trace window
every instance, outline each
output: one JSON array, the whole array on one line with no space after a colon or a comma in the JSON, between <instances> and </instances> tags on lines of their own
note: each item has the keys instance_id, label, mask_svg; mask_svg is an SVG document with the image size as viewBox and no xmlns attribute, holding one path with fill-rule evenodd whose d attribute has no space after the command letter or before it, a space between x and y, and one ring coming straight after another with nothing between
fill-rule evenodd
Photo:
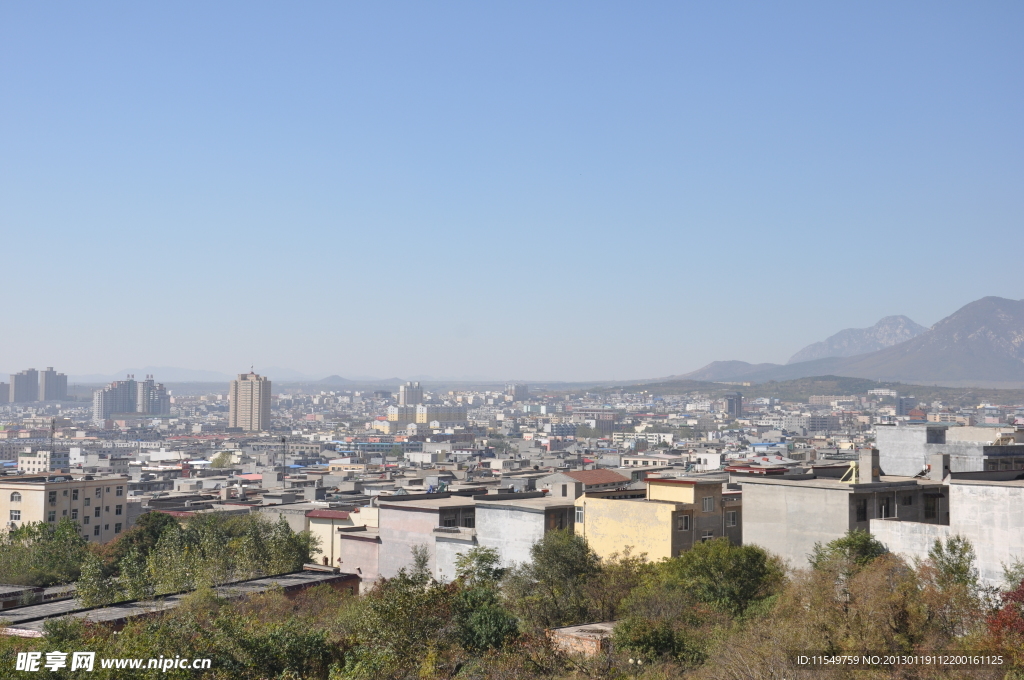
<instances>
[{"instance_id":1,"label":"window","mask_svg":"<svg viewBox=\"0 0 1024 680\"><path fill-rule=\"evenodd\" d=\"M884 498L879 503L879 516L883 519L887 518L891 516L890 502L890 498Z\"/></svg>"},{"instance_id":2,"label":"window","mask_svg":"<svg viewBox=\"0 0 1024 680\"><path fill-rule=\"evenodd\" d=\"M94 528L93 535L95 536L99 536L100 534L101 529L99 525L97 524Z\"/></svg>"},{"instance_id":3,"label":"window","mask_svg":"<svg viewBox=\"0 0 1024 680\"><path fill-rule=\"evenodd\" d=\"M867 522L867 499L858 499L856 502L856 522Z\"/></svg>"},{"instance_id":4,"label":"window","mask_svg":"<svg viewBox=\"0 0 1024 680\"><path fill-rule=\"evenodd\" d=\"M97 497L100 497L102 493L102 489L100 487L96 487L95 490L95 494L93 494Z\"/></svg>"},{"instance_id":5,"label":"window","mask_svg":"<svg viewBox=\"0 0 1024 680\"><path fill-rule=\"evenodd\" d=\"M124 487L122 486L117 486L115 495L118 496L123 496L124 494Z\"/></svg>"},{"instance_id":6,"label":"window","mask_svg":"<svg viewBox=\"0 0 1024 680\"><path fill-rule=\"evenodd\" d=\"M714 512L714 497L704 497L702 500L702 506L703 512Z\"/></svg>"},{"instance_id":7,"label":"window","mask_svg":"<svg viewBox=\"0 0 1024 680\"><path fill-rule=\"evenodd\" d=\"M575 522L580 524L584 523L584 510L583 506L577 506L575 509Z\"/></svg>"},{"instance_id":8,"label":"window","mask_svg":"<svg viewBox=\"0 0 1024 680\"><path fill-rule=\"evenodd\" d=\"M905 506L909 506L913 505L913 501L914 499L913 495L907 495L903 497L902 504Z\"/></svg>"},{"instance_id":9,"label":"window","mask_svg":"<svg viewBox=\"0 0 1024 680\"><path fill-rule=\"evenodd\" d=\"M64 490L63 491L62 496L67 497L68 495L68 490L66 489Z\"/></svg>"},{"instance_id":10,"label":"window","mask_svg":"<svg viewBox=\"0 0 1024 680\"><path fill-rule=\"evenodd\" d=\"M726 513L726 527L733 527L737 526L737 511L730 511Z\"/></svg>"},{"instance_id":11,"label":"window","mask_svg":"<svg viewBox=\"0 0 1024 680\"><path fill-rule=\"evenodd\" d=\"M567 484L562 484L561 487L561 496L566 498L567 494Z\"/></svg>"},{"instance_id":12,"label":"window","mask_svg":"<svg viewBox=\"0 0 1024 680\"><path fill-rule=\"evenodd\" d=\"M115 508L115 515L122 515L122 511L123 507L122 505L116 505ZM472 516L468 519L472 522ZM466 526L470 526L472 525L468 525Z\"/></svg>"},{"instance_id":13,"label":"window","mask_svg":"<svg viewBox=\"0 0 1024 680\"><path fill-rule=\"evenodd\" d=\"M937 519L938 499L930 496L926 496L925 501L925 508L924 513L925 519Z\"/></svg>"},{"instance_id":14,"label":"window","mask_svg":"<svg viewBox=\"0 0 1024 680\"><path fill-rule=\"evenodd\" d=\"M106 490L107 493L111 492L110 491L110 487L107 487ZM98 493L97 495L99 495Z\"/></svg>"},{"instance_id":15,"label":"window","mask_svg":"<svg viewBox=\"0 0 1024 680\"><path fill-rule=\"evenodd\" d=\"M91 502L91 500L90 498L86 498L85 497L84 502L85 507L89 507Z\"/></svg>"},{"instance_id":16,"label":"window","mask_svg":"<svg viewBox=\"0 0 1024 680\"><path fill-rule=\"evenodd\" d=\"M682 531L690 531L690 515L681 515L677 517L677 530Z\"/></svg>"},{"instance_id":17,"label":"window","mask_svg":"<svg viewBox=\"0 0 1024 680\"><path fill-rule=\"evenodd\" d=\"M110 512L110 506L105 506L104 508L104 512Z\"/></svg>"},{"instance_id":18,"label":"window","mask_svg":"<svg viewBox=\"0 0 1024 680\"><path fill-rule=\"evenodd\" d=\"M13 492L10 496L10 502L21 502L22 498L21 494L18 492Z\"/></svg>"},{"instance_id":19,"label":"window","mask_svg":"<svg viewBox=\"0 0 1024 680\"><path fill-rule=\"evenodd\" d=\"M12 521L16 521L21 519L20 514L21 516L21 511L19 510L10 510L10 520Z\"/></svg>"},{"instance_id":20,"label":"window","mask_svg":"<svg viewBox=\"0 0 1024 680\"><path fill-rule=\"evenodd\" d=\"M442 522L442 527L456 527L456 521L454 516L450 516L444 518Z\"/></svg>"},{"instance_id":21,"label":"window","mask_svg":"<svg viewBox=\"0 0 1024 680\"><path fill-rule=\"evenodd\" d=\"M56 520L56 511L48 511L47 516L47 521L50 522L55 522Z\"/></svg>"},{"instance_id":22,"label":"window","mask_svg":"<svg viewBox=\"0 0 1024 680\"><path fill-rule=\"evenodd\" d=\"M88 525L90 522L90 516L86 514L86 515L83 516L83 524Z\"/></svg>"},{"instance_id":23,"label":"window","mask_svg":"<svg viewBox=\"0 0 1024 680\"><path fill-rule=\"evenodd\" d=\"M79 511L76 509L72 509L71 512L71 519L73 520L77 520L78 518Z\"/></svg>"},{"instance_id":24,"label":"window","mask_svg":"<svg viewBox=\"0 0 1024 680\"><path fill-rule=\"evenodd\" d=\"M94 510L94 517L99 518L101 515L101 509L98 505Z\"/></svg>"},{"instance_id":25,"label":"window","mask_svg":"<svg viewBox=\"0 0 1024 680\"><path fill-rule=\"evenodd\" d=\"M72 489L72 500L75 501L79 500L79 491L78 489L74 489L73 491Z\"/></svg>"},{"instance_id":26,"label":"window","mask_svg":"<svg viewBox=\"0 0 1024 680\"><path fill-rule=\"evenodd\" d=\"M713 536L713 531L708 530L702 532L701 541L704 542L713 539L714 535Z\"/></svg>"},{"instance_id":27,"label":"window","mask_svg":"<svg viewBox=\"0 0 1024 680\"><path fill-rule=\"evenodd\" d=\"M122 529L122 524L120 523L115 523L114 528L115 535L117 533L121 533Z\"/></svg>"},{"instance_id":28,"label":"window","mask_svg":"<svg viewBox=\"0 0 1024 680\"><path fill-rule=\"evenodd\" d=\"M56 503L57 499L57 492L55 491L50 491L48 494L48 502L52 504L52 503Z\"/></svg>"},{"instance_id":29,"label":"window","mask_svg":"<svg viewBox=\"0 0 1024 680\"><path fill-rule=\"evenodd\" d=\"M105 532L106 531L109 530L110 526L109 524L105 524L103 528Z\"/></svg>"}]
</instances>

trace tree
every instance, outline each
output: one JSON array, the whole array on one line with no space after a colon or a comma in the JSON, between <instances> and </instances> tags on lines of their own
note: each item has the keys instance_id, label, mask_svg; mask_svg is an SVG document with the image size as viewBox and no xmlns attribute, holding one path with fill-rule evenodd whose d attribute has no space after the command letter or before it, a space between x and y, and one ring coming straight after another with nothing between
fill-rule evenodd
<instances>
[{"instance_id":1,"label":"tree","mask_svg":"<svg viewBox=\"0 0 1024 680\"><path fill-rule=\"evenodd\" d=\"M531 547L531 563L518 566L509 573L504 582L505 599L521 620L538 629L575 624L586 620L589 610L585 587L588 580L600 572L599 559L584 538L564 530L548 532L542 539Z\"/></svg>"},{"instance_id":2,"label":"tree","mask_svg":"<svg viewBox=\"0 0 1024 680\"><path fill-rule=\"evenodd\" d=\"M0 532L0 582L11 584L41 586L69 583L77 579L87 552L87 542L79 533L78 525L67 517L55 524L45 523L28 523L10 532Z\"/></svg>"},{"instance_id":3,"label":"tree","mask_svg":"<svg viewBox=\"0 0 1024 680\"><path fill-rule=\"evenodd\" d=\"M973 547L969 540L958 535L948 537L944 545L941 539L936 539L928 554L937 571L937 582L940 588L945 589L951 586L957 585L965 587L971 590L976 590L978 586L978 570L974 567L975 555Z\"/></svg>"},{"instance_id":4,"label":"tree","mask_svg":"<svg viewBox=\"0 0 1024 680\"><path fill-rule=\"evenodd\" d=\"M821 569L829 562L839 559L845 560L857 567L863 567L876 558L889 552L885 545L873 538L868 531L861 530L854 530L848 532L843 536L830 542L823 547L820 542L815 544L812 553L807 557L812 567L816 569Z\"/></svg>"},{"instance_id":5,"label":"tree","mask_svg":"<svg viewBox=\"0 0 1024 680\"><path fill-rule=\"evenodd\" d=\"M232 463L232 454L227 451L223 451L214 456L211 460L211 467L220 469L229 467Z\"/></svg>"},{"instance_id":6,"label":"tree","mask_svg":"<svg viewBox=\"0 0 1024 680\"><path fill-rule=\"evenodd\" d=\"M653 577L656 583L666 589L682 589L688 591L700 602L732 616L741 616L752 606L776 594L783 583L784 571L779 559L758 546L733 546L725 537L699 543L680 555L659 564Z\"/></svg>"}]
</instances>

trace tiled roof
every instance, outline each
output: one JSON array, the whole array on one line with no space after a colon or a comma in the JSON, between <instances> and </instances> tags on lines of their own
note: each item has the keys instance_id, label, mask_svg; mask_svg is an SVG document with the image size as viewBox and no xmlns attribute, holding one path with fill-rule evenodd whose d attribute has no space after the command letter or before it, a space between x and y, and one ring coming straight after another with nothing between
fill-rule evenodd
<instances>
[{"instance_id":1,"label":"tiled roof","mask_svg":"<svg viewBox=\"0 0 1024 680\"><path fill-rule=\"evenodd\" d=\"M349 511L344 511L321 509L311 510L306 513L306 518L333 519L338 519L345 520L349 519L350 515Z\"/></svg>"},{"instance_id":2,"label":"tiled roof","mask_svg":"<svg viewBox=\"0 0 1024 680\"><path fill-rule=\"evenodd\" d=\"M603 469L589 470L566 472L565 475L586 485L598 485L605 484L626 483L630 482L630 478L622 475L611 470Z\"/></svg>"}]
</instances>

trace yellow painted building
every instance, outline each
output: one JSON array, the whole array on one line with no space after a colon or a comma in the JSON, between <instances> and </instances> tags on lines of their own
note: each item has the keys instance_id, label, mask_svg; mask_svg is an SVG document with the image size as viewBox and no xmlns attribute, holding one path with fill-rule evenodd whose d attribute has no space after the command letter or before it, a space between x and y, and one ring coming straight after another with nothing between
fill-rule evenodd
<instances>
[{"instance_id":1,"label":"yellow painted building","mask_svg":"<svg viewBox=\"0 0 1024 680\"><path fill-rule=\"evenodd\" d=\"M647 479L647 499L602 498L600 494L584 494L575 501L575 533L583 536L600 557L606 558L629 547L634 556L645 552L648 560L656 561L678 555L698 542L726 536L737 545L741 541L740 506L738 493L723 493L722 481L678 479Z\"/></svg>"},{"instance_id":2,"label":"yellow painted building","mask_svg":"<svg viewBox=\"0 0 1024 680\"><path fill-rule=\"evenodd\" d=\"M313 556L316 563L333 566L340 566L339 560L342 555L339 533L352 530L357 527L377 527L378 521L378 508L364 507L346 511L327 509L318 509L307 512L306 516L311 534L320 539L319 551Z\"/></svg>"}]
</instances>

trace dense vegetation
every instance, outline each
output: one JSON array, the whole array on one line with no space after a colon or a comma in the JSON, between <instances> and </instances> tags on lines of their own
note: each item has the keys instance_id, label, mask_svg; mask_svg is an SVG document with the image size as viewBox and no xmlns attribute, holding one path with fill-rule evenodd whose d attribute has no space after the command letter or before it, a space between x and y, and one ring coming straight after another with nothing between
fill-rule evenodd
<instances>
[{"instance_id":1,"label":"dense vegetation","mask_svg":"<svg viewBox=\"0 0 1024 680\"><path fill-rule=\"evenodd\" d=\"M805 669L794 664L794 653L904 653L938 651L1002 654L1011 662L1024 665L1024 591L1019 564L1009 571L1006 593L980 587L970 543L958 537L935 545L928 560L909 565L865 533L853 533L814 550L809 568L787 572L776 558L755 546L732 547L723 539L703 543L679 557L654 563L629 552L601 561L580 536L555 531L533 547L531 563L503 570L494 551L478 548L460 558L456 581L442 584L430 578L425 551L414 551L414 567L378 584L365 596L348 596L322 586L290 599L278 592L236 601L220 601L204 582L182 607L166 615L132 622L119 634L103 626L61 622L50 625L45 640L0 639L0 668L12 668L16 651L89 650L101 657L205 656L213 660L211 671L150 671L152 677L351 680L567 678L729 679L734 678L889 678L892 670ZM208 541L210 528L200 522L176 534L164 526L156 539L140 530L124 547L111 546L106 578L124 579L139 544L150 542L150 556L183 544L190 551ZM555 650L545 632L550 627L608 620L618 620L610 652L587 659ZM251 526L243 522L227 532L239 570ZM898 677L967 677L966 671L925 668ZM96 670L90 678L148 677L145 671ZM970 677L1024 677L1006 669L971 672Z\"/></svg>"}]
</instances>

